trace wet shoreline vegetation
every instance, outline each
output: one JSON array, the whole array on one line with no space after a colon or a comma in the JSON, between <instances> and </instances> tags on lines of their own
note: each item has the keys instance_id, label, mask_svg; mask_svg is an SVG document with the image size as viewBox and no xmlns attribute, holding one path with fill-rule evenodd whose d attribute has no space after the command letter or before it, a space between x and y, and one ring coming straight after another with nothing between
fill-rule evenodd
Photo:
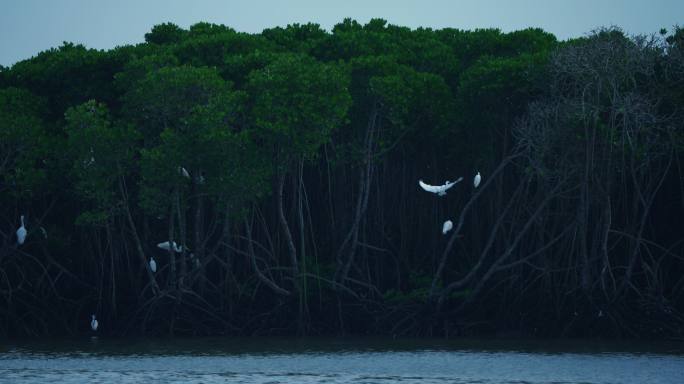
<instances>
[{"instance_id":1,"label":"wet shoreline vegetation","mask_svg":"<svg viewBox=\"0 0 684 384\"><path fill-rule=\"evenodd\" d=\"M481 335L684 338L684 37L680 28L647 37L628 36L616 28L602 29L565 42L537 28L506 33L497 30L409 29L374 19L364 26L348 18L328 32L313 24L268 29L259 34L239 33L226 26L198 23L186 30L169 23L155 26L141 44L100 51L68 43L0 70L0 337L76 335L89 332L90 314L98 314L99 333L114 335L317 335L362 334L448 337ZM462 176L466 179L440 197L419 189L418 179L437 185ZM18 246L15 232L25 214L26 241ZM165 241L176 242L179 252L156 247ZM452 219L454 230L442 235L442 222ZM480 170L483 184L473 189L472 177Z\"/></svg>"}]
</instances>

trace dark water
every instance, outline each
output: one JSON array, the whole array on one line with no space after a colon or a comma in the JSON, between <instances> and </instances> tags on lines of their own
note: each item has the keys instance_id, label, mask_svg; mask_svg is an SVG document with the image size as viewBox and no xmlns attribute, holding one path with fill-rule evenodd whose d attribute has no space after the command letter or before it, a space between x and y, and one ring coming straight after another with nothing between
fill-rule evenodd
<instances>
[{"instance_id":1,"label":"dark water","mask_svg":"<svg viewBox=\"0 0 684 384\"><path fill-rule=\"evenodd\" d=\"M684 383L684 344L578 341L493 341L471 340L447 341L424 340L348 339L210 339L136 340L118 340L96 339L22 342L0 342L0 383L298 383L638 383Z\"/></svg>"}]
</instances>

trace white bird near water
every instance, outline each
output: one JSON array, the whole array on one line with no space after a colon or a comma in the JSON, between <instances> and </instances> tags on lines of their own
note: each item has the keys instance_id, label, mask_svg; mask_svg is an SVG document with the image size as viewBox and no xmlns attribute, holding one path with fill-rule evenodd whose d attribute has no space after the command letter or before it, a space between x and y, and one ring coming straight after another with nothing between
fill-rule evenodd
<instances>
[{"instance_id":1,"label":"white bird near water","mask_svg":"<svg viewBox=\"0 0 684 384\"><path fill-rule=\"evenodd\" d=\"M419 180L419 184L421 188L428 192L435 193L440 196L446 195L446 191L454 185L464 179L461 177L454 182L446 181L445 185L435 186L424 183L422 180Z\"/></svg>"},{"instance_id":2,"label":"white bird near water","mask_svg":"<svg viewBox=\"0 0 684 384\"><path fill-rule=\"evenodd\" d=\"M22 245L25 241L27 235L27 231L24 225L24 215L21 215L20 219L21 221L21 226L17 229L16 233L17 239L17 244Z\"/></svg>"},{"instance_id":3,"label":"white bird near water","mask_svg":"<svg viewBox=\"0 0 684 384\"><path fill-rule=\"evenodd\" d=\"M445 234L450 231L453 227L453 224L451 220L448 220L444 222L443 225L442 233Z\"/></svg>"},{"instance_id":4,"label":"white bird near water","mask_svg":"<svg viewBox=\"0 0 684 384\"><path fill-rule=\"evenodd\" d=\"M90 323L91 328L93 331L97 331L98 325L99 325L97 320L95 314L92 314L92 319Z\"/></svg>"},{"instance_id":5,"label":"white bird near water","mask_svg":"<svg viewBox=\"0 0 684 384\"><path fill-rule=\"evenodd\" d=\"M157 244L157 247L162 249L168 251L172 250L177 253L181 253L183 248L183 247L178 245L174 242L171 242L168 241Z\"/></svg>"},{"instance_id":6,"label":"white bird near water","mask_svg":"<svg viewBox=\"0 0 684 384\"><path fill-rule=\"evenodd\" d=\"M157 267L156 262L153 257L151 257L149 263L150 268L153 273L155 273L157 271Z\"/></svg>"},{"instance_id":7,"label":"white bird near water","mask_svg":"<svg viewBox=\"0 0 684 384\"><path fill-rule=\"evenodd\" d=\"M478 172L476 176L474 177L473 184L476 189L479 185L481 181L481 176L479 172Z\"/></svg>"}]
</instances>

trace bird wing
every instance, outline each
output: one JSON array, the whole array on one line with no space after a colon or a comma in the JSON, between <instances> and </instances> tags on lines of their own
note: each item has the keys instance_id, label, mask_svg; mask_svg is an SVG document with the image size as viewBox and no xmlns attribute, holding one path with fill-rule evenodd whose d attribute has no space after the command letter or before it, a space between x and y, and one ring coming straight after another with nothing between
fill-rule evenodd
<instances>
[{"instance_id":1,"label":"bird wing","mask_svg":"<svg viewBox=\"0 0 684 384\"><path fill-rule=\"evenodd\" d=\"M448 180L443 187L442 185L441 188L445 191L450 188L454 185L462 181L463 179L463 177L459 177L456 181L452 182L448 182Z\"/></svg>"},{"instance_id":2,"label":"bird wing","mask_svg":"<svg viewBox=\"0 0 684 384\"><path fill-rule=\"evenodd\" d=\"M178 168L179 173L184 177L189 178L190 178L190 176L188 172L184 167L180 166Z\"/></svg>"},{"instance_id":3,"label":"bird wing","mask_svg":"<svg viewBox=\"0 0 684 384\"><path fill-rule=\"evenodd\" d=\"M433 186L425 183L421 180L419 180L419 183L420 187L429 192L436 193L440 192L442 189L442 187L440 186Z\"/></svg>"}]
</instances>

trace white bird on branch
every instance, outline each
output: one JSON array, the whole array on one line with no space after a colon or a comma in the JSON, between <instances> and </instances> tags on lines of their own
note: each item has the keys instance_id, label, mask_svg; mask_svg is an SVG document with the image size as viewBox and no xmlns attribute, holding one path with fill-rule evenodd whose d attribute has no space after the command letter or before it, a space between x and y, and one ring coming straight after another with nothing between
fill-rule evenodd
<instances>
[{"instance_id":1,"label":"white bird on branch","mask_svg":"<svg viewBox=\"0 0 684 384\"><path fill-rule=\"evenodd\" d=\"M96 318L95 314L92 314L92 319L90 323L91 328L93 331L97 331L98 327L98 321Z\"/></svg>"},{"instance_id":2,"label":"white bird on branch","mask_svg":"<svg viewBox=\"0 0 684 384\"><path fill-rule=\"evenodd\" d=\"M151 257L149 263L150 269L154 274L157 270L157 267L156 262L153 257Z\"/></svg>"},{"instance_id":3,"label":"white bird on branch","mask_svg":"<svg viewBox=\"0 0 684 384\"><path fill-rule=\"evenodd\" d=\"M168 251L172 250L177 253L181 253L183 249L183 247L178 245L174 242L171 242L168 241L157 244L157 247L162 249Z\"/></svg>"},{"instance_id":4,"label":"white bird on branch","mask_svg":"<svg viewBox=\"0 0 684 384\"><path fill-rule=\"evenodd\" d=\"M476 189L479 185L481 181L481 176L479 172L478 172L476 176L474 177L473 184Z\"/></svg>"},{"instance_id":5,"label":"white bird on branch","mask_svg":"<svg viewBox=\"0 0 684 384\"><path fill-rule=\"evenodd\" d=\"M444 235L445 234L450 231L453 227L453 224L451 220L448 220L443 223L443 227L442 231Z\"/></svg>"},{"instance_id":6,"label":"white bird on branch","mask_svg":"<svg viewBox=\"0 0 684 384\"><path fill-rule=\"evenodd\" d=\"M461 177L454 182L446 181L445 185L435 186L424 183L422 180L419 180L419 184L421 188L428 192L435 193L440 196L446 195L446 191L454 185L464 179Z\"/></svg>"},{"instance_id":7,"label":"white bird on branch","mask_svg":"<svg viewBox=\"0 0 684 384\"><path fill-rule=\"evenodd\" d=\"M184 177L189 178L190 178L190 174L189 173L184 167L180 166L178 168L179 173Z\"/></svg>"},{"instance_id":8,"label":"white bird on branch","mask_svg":"<svg viewBox=\"0 0 684 384\"><path fill-rule=\"evenodd\" d=\"M27 231L24 225L24 215L21 215L20 219L21 221L21 226L17 229L16 233L17 239L17 244L22 245L25 241L27 235Z\"/></svg>"}]
</instances>

